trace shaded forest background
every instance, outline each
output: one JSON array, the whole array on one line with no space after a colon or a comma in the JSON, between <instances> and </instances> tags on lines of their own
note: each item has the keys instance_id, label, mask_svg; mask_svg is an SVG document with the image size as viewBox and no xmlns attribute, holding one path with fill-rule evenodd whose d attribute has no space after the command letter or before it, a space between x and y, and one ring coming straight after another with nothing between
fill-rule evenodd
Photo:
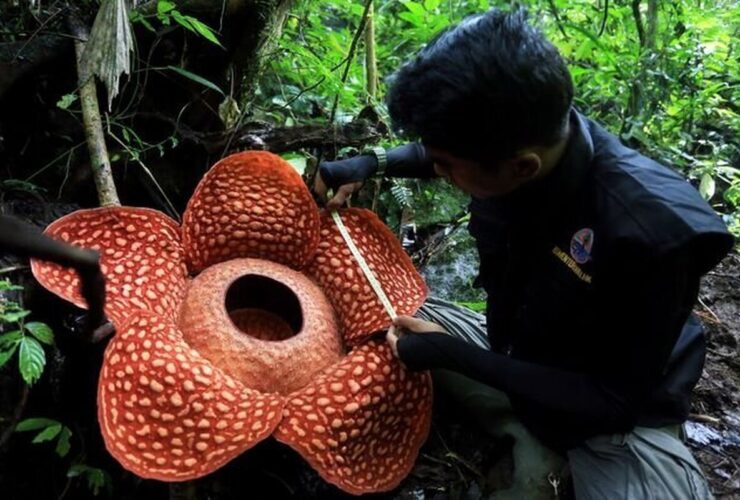
<instances>
[{"instance_id":1,"label":"shaded forest background","mask_svg":"<svg viewBox=\"0 0 740 500\"><path fill-rule=\"evenodd\" d=\"M178 0L155 0L129 6L133 47L129 74L96 87L108 159L121 203L156 208L178 220L196 184L211 164L232 151L263 148L283 155L310 181L319 160L351 156L369 145L393 146L404 140L394 135L383 101L388 77L439 31L467 15L494 7L511 8L511 2L484 0ZM737 236L740 228L740 2L685 0L531 0L520 2L566 57L576 86L576 106L633 147L683 173L722 216ZM32 285L26 263L0 256L0 377L0 480L33 498L66 498L180 495L125 473L103 451L95 424L94 393L102 348L77 341L77 311L59 303ZM83 43L101 5L95 1L0 0L0 210L43 225L78 207L91 207L100 204L84 130L75 46ZM470 243L457 230L465 225L467 199L453 188L438 181L390 180L368 183L355 203L374 208L397 233L420 266L470 250ZM325 499L328 495L311 475L293 482L261 468L259 457L240 464L259 471L252 477L259 491L310 491ZM453 285L454 298L479 310L483 299L466 274ZM208 487L209 494L230 498L226 486L240 472L232 467ZM738 492L737 464L733 470L713 482L716 492ZM724 359L736 355L737 334L726 331L718 351ZM737 281L719 283L722 300L736 301ZM299 468L278 449L267 448L261 455ZM440 456L465 478L470 468L444 454ZM738 366L728 361L727 371L712 372L713 377L737 377ZM736 280L737 261L721 272ZM706 399L724 401L714 391L729 391L721 383ZM736 386L722 408L737 404ZM697 409L704 418L714 408L720 403ZM704 316L722 321L708 305Z\"/></svg>"}]
</instances>

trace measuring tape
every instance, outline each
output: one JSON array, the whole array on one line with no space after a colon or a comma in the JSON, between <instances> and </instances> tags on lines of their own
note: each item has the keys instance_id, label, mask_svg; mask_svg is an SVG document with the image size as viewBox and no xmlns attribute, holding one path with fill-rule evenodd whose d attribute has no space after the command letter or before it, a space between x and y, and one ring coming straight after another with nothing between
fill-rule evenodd
<instances>
[{"instance_id":1,"label":"measuring tape","mask_svg":"<svg viewBox=\"0 0 740 500\"><path fill-rule=\"evenodd\" d=\"M331 210L331 216L339 231L373 290L391 319L394 320L397 315L395 309L382 288L382 287L352 239L337 210Z\"/></svg>"}]
</instances>

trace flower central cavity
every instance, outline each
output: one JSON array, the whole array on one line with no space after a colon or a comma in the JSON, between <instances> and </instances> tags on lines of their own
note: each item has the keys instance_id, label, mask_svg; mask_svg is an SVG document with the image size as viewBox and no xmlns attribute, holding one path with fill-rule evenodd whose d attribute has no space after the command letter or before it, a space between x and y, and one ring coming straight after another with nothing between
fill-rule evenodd
<instances>
[{"instance_id":1,"label":"flower central cavity","mask_svg":"<svg viewBox=\"0 0 740 500\"><path fill-rule=\"evenodd\" d=\"M226 293L225 306L229 316L234 325L244 333L257 339L269 341L281 341L292 337L302 330L303 322L303 316L299 300L292 290L280 282L265 276L251 274L240 277L231 284Z\"/></svg>"},{"instance_id":2,"label":"flower central cavity","mask_svg":"<svg viewBox=\"0 0 740 500\"><path fill-rule=\"evenodd\" d=\"M186 342L196 349L217 367L251 388L266 392L288 394L308 384L317 373L337 362L343 354L341 337L333 309L321 289L305 275L286 266L262 259L242 258L213 265L197 276L190 285L180 313L179 325Z\"/></svg>"}]
</instances>

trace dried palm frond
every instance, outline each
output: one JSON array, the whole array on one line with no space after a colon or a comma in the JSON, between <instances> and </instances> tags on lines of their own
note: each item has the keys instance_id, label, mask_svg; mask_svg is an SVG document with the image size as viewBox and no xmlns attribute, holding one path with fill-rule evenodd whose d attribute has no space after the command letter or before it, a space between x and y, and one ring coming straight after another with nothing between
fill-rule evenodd
<instances>
[{"instance_id":1,"label":"dried palm frond","mask_svg":"<svg viewBox=\"0 0 740 500\"><path fill-rule=\"evenodd\" d=\"M81 82L95 75L105 84L108 96L108 107L110 111L113 98L118 94L120 77L122 73L130 74L131 54L134 48L134 41L128 12L129 8L129 0L103 0L94 22L80 62Z\"/></svg>"}]
</instances>

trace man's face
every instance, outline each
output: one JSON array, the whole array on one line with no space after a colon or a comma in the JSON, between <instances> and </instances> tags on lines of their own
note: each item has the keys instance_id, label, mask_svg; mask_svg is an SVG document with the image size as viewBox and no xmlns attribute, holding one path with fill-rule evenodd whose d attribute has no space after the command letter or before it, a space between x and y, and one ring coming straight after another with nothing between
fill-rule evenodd
<instances>
[{"instance_id":1,"label":"man's face","mask_svg":"<svg viewBox=\"0 0 740 500\"><path fill-rule=\"evenodd\" d=\"M517 158L487 165L476 161L460 158L437 148L427 147L433 161L435 172L465 192L476 198L485 198L501 196L510 193L532 178L538 168L531 165L522 165Z\"/></svg>"}]
</instances>

